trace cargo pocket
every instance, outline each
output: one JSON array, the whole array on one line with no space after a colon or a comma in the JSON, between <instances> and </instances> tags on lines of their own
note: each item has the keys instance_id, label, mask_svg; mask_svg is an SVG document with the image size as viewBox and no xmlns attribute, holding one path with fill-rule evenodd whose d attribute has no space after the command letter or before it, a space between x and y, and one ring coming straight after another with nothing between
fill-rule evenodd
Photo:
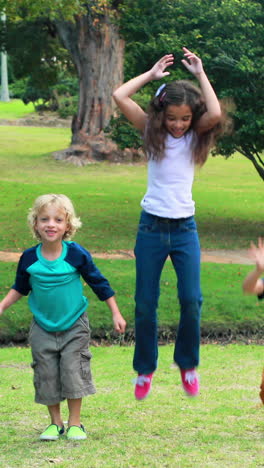
<instances>
[{"instance_id":1,"label":"cargo pocket","mask_svg":"<svg viewBox=\"0 0 264 468\"><path fill-rule=\"evenodd\" d=\"M36 323L34 319L31 322L29 331L28 338L29 344L31 344L31 340L33 331L34 328ZM31 367L33 367L32 364Z\"/></svg>"},{"instance_id":2,"label":"cargo pocket","mask_svg":"<svg viewBox=\"0 0 264 468\"><path fill-rule=\"evenodd\" d=\"M91 380L90 359L91 360L92 355L90 351L86 350L88 351L81 352L80 356L80 360L81 374L83 380Z\"/></svg>"},{"instance_id":3,"label":"cargo pocket","mask_svg":"<svg viewBox=\"0 0 264 468\"><path fill-rule=\"evenodd\" d=\"M36 390L39 388L40 382L40 377L39 375L37 361L33 361L31 364L31 368L33 369L34 376L33 374L33 380L34 386Z\"/></svg>"}]
</instances>

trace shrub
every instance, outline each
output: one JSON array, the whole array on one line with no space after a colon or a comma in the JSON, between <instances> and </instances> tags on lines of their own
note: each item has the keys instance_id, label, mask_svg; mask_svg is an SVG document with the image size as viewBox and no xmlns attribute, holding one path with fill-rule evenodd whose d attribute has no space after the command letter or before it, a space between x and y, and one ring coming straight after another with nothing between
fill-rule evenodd
<instances>
[{"instance_id":1,"label":"shrub","mask_svg":"<svg viewBox=\"0 0 264 468\"><path fill-rule=\"evenodd\" d=\"M122 114L117 117L111 117L109 124L104 130L105 133L109 133L110 136L117 144L121 149L130 148L135 148L137 149L142 146L142 140L138 132L127 120Z\"/></svg>"}]
</instances>

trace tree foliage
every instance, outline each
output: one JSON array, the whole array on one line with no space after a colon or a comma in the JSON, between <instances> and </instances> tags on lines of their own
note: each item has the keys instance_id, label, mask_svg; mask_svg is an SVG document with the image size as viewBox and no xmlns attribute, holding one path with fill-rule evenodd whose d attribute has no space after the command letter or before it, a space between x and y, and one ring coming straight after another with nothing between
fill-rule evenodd
<instances>
[{"instance_id":1,"label":"tree foliage","mask_svg":"<svg viewBox=\"0 0 264 468\"><path fill-rule=\"evenodd\" d=\"M264 35L263 0L198 0L194 2L190 0L169 1L165 0L128 0L119 7L122 12L121 21L121 31L126 39L125 72L126 80L147 69L161 56L166 53L171 52L175 53L176 70L171 69L171 79L191 78L180 64L182 46L186 46L201 56L208 75L219 97L228 100L231 105L229 110L234 122L234 130L232 134L224 137L220 142L217 150L227 157L238 151L251 160L260 175L264 180L264 162L262 156L264 148L264 120L263 93L264 71L263 47ZM154 91L152 83L150 91Z\"/></svg>"},{"instance_id":2,"label":"tree foliage","mask_svg":"<svg viewBox=\"0 0 264 468\"><path fill-rule=\"evenodd\" d=\"M206 71L219 97L229 101L231 114L234 124L233 133L222 138L217 149L222 154L227 157L238 151L251 160L260 176L264 179L264 164L263 160L264 140L263 86L264 70L263 48L264 34L263 11L263 0L163 0L88 0L84 2L77 0L0 0L0 10L5 9L10 18L17 22L18 11L27 20L34 18L41 22L51 25L59 34L70 55L79 76L81 101L79 121L86 123L85 131L92 131L87 123L94 109L98 115L106 110L106 118L100 117L100 122L109 122L111 109L110 100L111 90L119 80L121 75L115 77L115 82L109 84L111 73L107 62L113 54L121 54L120 50L110 51L110 55L100 56L97 66L102 70L93 75L93 66L95 62L87 52L89 41L99 44L108 37L100 35L109 24L118 24L119 30L126 42L124 74L126 80L150 68L157 59L166 53L173 52L175 56L175 67L171 69L171 79L191 78L188 73L181 65L182 47L185 45L202 57ZM158 83L152 83L144 89L140 99L144 101L155 91ZM108 80L99 83L99 76L107 74L109 68ZM45 51L46 64L52 65L48 58L52 56L52 47L49 55ZM101 123L95 122L94 128L97 132L102 128ZM27 64L27 51L20 52ZM103 49L97 48L95 54L104 54ZM89 95L84 96L86 88L91 90ZM97 102L92 100L92 95L96 95ZM90 67L83 68L88 61ZM82 79L90 74L90 79ZM84 117L84 109L89 110ZM103 89L106 94L102 99ZM115 63L111 63L112 71ZM117 36L112 36L115 42ZM31 50L28 54L29 62ZM97 86L93 87L95 81Z\"/></svg>"}]
</instances>

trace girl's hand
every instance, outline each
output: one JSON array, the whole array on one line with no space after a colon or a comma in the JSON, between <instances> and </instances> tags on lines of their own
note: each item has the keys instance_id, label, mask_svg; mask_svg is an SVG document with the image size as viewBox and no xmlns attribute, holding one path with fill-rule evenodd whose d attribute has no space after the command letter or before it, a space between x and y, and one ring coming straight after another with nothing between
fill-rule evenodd
<instances>
[{"instance_id":1,"label":"girl's hand","mask_svg":"<svg viewBox=\"0 0 264 468\"><path fill-rule=\"evenodd\" d=\"M264 240L261 238L259 238L258 241L258 246L256 246L252 241L251 243L249 252L251 257L255 261L257 270L261 273L264 271Z\"/></svg>"},{"instance_id":2,"label":"girl's hand","mask_svg":"<svg viewBox=\"0 0 264 468\"><path fill-rule=\"evenodd\" d=\"M165 71L167 67L173 65L174 59L173 54L168 54L164 56L157 62L155 64L150 70L152 77L153 80L158 80L170 74L170 72L166 71Z\"/></svg>"},{"instance_id":3,"label":"girl's hand","mask_svg":"<svg viewBox=\"0 0 264 468\"><path fill-rule=\"evenodd\" d=\"M187 48L183 47L184 55L188 60L182 59L184 60L181 60L184 65L192 74L197 75L204 72L202 62L200 58L190 51Z\"/></svg>"}]
</instances>

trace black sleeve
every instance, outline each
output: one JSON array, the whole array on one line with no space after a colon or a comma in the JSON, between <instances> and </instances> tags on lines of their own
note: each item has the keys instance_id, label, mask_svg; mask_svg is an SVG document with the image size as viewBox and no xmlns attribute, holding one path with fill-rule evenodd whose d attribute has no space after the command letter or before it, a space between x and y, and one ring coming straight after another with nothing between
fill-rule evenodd
<instances>
[{"instance_id":1,"label":"black sleeve","mask_svg":"<svg viewBox=\"0 0 264 468\"><path fill-rule=\"evenodd\" d=\"M82 277L101 301L104 301L115 295L115 293L108 281L102 274L93 261L91 254L88 251L78 244L72 241L69 245L68 253L65 259L68 262L77 269Z\"/></svg>"}]
</instances>

